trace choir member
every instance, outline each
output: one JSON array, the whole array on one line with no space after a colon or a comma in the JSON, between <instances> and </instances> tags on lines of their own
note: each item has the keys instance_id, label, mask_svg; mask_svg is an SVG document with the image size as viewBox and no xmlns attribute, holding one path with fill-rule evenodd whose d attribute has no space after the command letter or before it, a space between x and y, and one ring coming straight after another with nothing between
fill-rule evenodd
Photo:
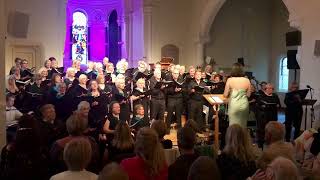
<instances>
[{"instance_id":1,"label":"choir member","mask_svg":"<svg viewBox=\"0 0 320 180\"><path fill-rule=\"evenodd\" d=\"M67 92L72 96L73 102L73 106L71 107L75 108L78 104L80 101L87 100L85 99L88 93L87 84L88 79L86 75L85 74L81 74L79 77L79 84L75 85L75 87L74 87Z\"/></svg>"},{"instance_id":2,"label":"choir member","mask_svg":"<svg viewBox=\"0 0 320 180\"><path fill-rule=\"evenodd\" d=\"M111 86L107 86L105 82L105 76L101 75L98 75L96 79L96 80L98 83L99 88L102 92L102 93L107 95L108 97L111 92L112 88Z\"/></svg>"},{"instance_id":3,"label":"choir member","mask_svg":"<svg viewBox=\"0 0 320 180\"><path fill-rule=\"evenodd\" d=\"M179 74L180 72L180 77L182 77L182 79L185 75L185 66L184 65L180 65Z\"/></svg>"},{"instance_id":4,"label":"choir member","mask_svg":"<svg viewBox=\"0 0 320 180\"><path fill-rule=\"evenodd\" d=\"M95 68L97 72L96 71L97 75L104 75L103 64L99 62L97 63L95 63Z\"/></svg>"},{"instance_id":5,"label":"choir member","mask_svg":"<svg viewBox=\"0 0 320 180\"><path fill-rule=\"evenodd\" d=\"M160 87L156 87L157 83L161 83L161 71L159 71L158 69L154 71L154 75L151 77L150 82L151 98L150 113L151 113L150 117L151 119L164 120L165 106L165 85L162 84Z\"/></svg>"},{"instance_id":6,"label":"choir member","mask_svg":"<svg viewBox=\"0 0 320 180\"><path fill-rule=\"evenodd\" d=\"M48 103L52 104L56 107L55 108L57 114L57 118L63 121L67 121L65 120L71 115L72 111L72 100L69 95L66 94L67 87L65 83L63 82L56 84L57 93L53 94L50 95Z\"/></svg>"},{"instance_id":7,"label":"choir member","mask_svg":"<svg viewBox=\"0 0 320 180\"><path fill-rule=\"evenodd\" d=\"M8 75L14 74L14 70L17 68L20 69L21 67L21 63L22 59L20 58L15 58L15 64L10 70L10 74Z\"/></svg>"},{"instance_id":8,"label":"choir member","mask_svg":"<svg viewBox=\"0 0 320 180\"><path fill-rule=\"evenodd\" d=\"M7 81L6 89L6 93L8 93L14 95L18 95L19 91L19 89L16 84L16 79L14 75L9 75Z\"/></svg>"},{"instance_id":9,"label":"choir member","mask_svg":"<svg viewBox=\"0 0 320 180\"><path fill-rule=\"evenodd\" d=\"M13 74L16 80L20 80L21 77L20 72L21 71L19 67L13 67L12 70L12 76Z\"/></svg>"},{"instance_id":10,"label":"choir member","mask_svg":"<svg viewBox=\"0 0 320 180\"><path fill-rule=\"evenodd\" d=\"M131 127L134 131L136 133L138 132L140 128L145 127L149 127L150 125L150 121L148 117L149 116L145 116L145 110L143 105L142 104L138 104L134 106L134 115L131 121Z\"/></svg>"},{"instance_id":11,"label":"choir member","mask_svg":"<svg viewBox=\"0 0 320 180\"><path fill-rule=\"evenodd\" d=\"M302 103L303 97L298 93L299 87L298 83L294 82L290 85L289 91L290 89L290 92L286 94L284 102L286 105L286 113L285 111L286 117L285 123L286 129L286 141L290 142L291 133L292 125L294 126L294 139L298 138L300 134L300 130L303 113Z\"/></svg>"},{"instance_id":12,"label":"choir member","mask_svg":"<svg viewBox=\"0 0 320 180\"><path fill-rule=\"evenodd\" d=\"M41 106L44 100L44 95L46 92L44 86L42 86L42 80L43 76L39 74L36 74L34 78L34 83L25 91L27 91L27 95L25 99L23 101L23 105L24 111L28 112L31 111L37 111L40 109L36 109L40 106Z\"/></svg>"},{"instance_id":13,"label":"choir member","mask_svg":"<svg viewBox=\"0 0 320 180\"><path fill-rule=\"evenodd\" d=\"M117 78L115 84L114 88L112 90L112 99L113 101L117 101L120 105L121 107L120 120L125 121L129 121L130 119L130 105L128 99L129 95L128 94L126 90L125 92L125 83L124 76L119 74L119 75L117 76L122 78Z\"/></svg>"},{"instance_id":14,"label":"choir member","mask_svg":"<svg viewBox=\"0 0 320 180\"><path fill-rule=\"evenodd\" d=\"M112 64L111 62L107 64L106 69L105 76L105 80L107 85L110 85L115 82L116 76L114 72L114 67L113 62Z\"/></svg>"},{"instance_id":15,"label":"choir member","mask_svg":"<svg viewBox=\"0 0 320 180\"><path fill-rule=\"evenodd\" d=\"M22 114L15 106L14 108L15 96L11 94L7 94L6 97L6 115L5 113L6 121L6 128L11 130L15 130L18 123L19 118L23 115Z\"/></svg>"},{"instance_id":16,"label":"choir member","mask_svg":"<svg viewBox=\"0 0 320 180\"><path fill-rule=\"evenodd\" d=\"M103 60L103 70L106 70L109 62L109 58L108 57L104 57Z\"/></svg>"},{"instance_id":17,"label":"choir member","mask_svg":"<svg viewBox=\"0 0 320 180\"><path fill-rule=\"evenodd\" d=\"M214 94L223 94L225 88L225 84L222 80L220 75L217 74L213 76L213 80L212 83L213 83L211 87L211 93Z\"/></svg>"},{"instance_id":18,"label":"choir member","mask_svg":"<svg viewBox=\"0 0 320 180\"><path fill-rule=\"evenodd\" d=\"M148 64L144 61L138 61L138 66L135 70L134 72L137 71L147 74L148 72Z\"/></svg>"},{"instance_id":19,"label":"choir member","mask_svg":"<svg viewBox=\"0 0 320 180\"><path fill-rule=\"evenodd\" d=\"M139 104L141 104L144 108L144 116L147 117L149 116L149 112L148 114L150 102L149 95L147 91L147 89L145 85L145 79L143 78L141 78L137 80L136 84L136 88L134 90L133 88L131 99L133 102L133 107L134 107Z\"/></svg>"},{"instance_id":20,"label":"choir member","mask_svg":"<svg viewBox=\"0 0 320 180\"><path fill-rule=\"evenodd\" d=\"M64 81L68 88L68 89L73 85L75 85L79 82L76 80L75 73L76 75L76 70L74 68L70 67L69 67L66 72L66 77L65 75Z\"/></svg>"},{"instance_id":21,"label":"choir member","mask_svg":"<svg viewBox=\"0 0 320 180\"><path fill-rule=\"evenodd\" d=\"M121 59L121 60L117 62L116 67L117 73L120 74L125 74L125 73L128 68L128 63L125 59Z\"/></svg>"},{"instance_id":22,"label":"choir member","mask_svg":"<svg viewBox=\"0 0 320 180\"><path fill-rule=\"evenodd\" d=\"M55 96L56 93L58 93L57 84L61 83L62 81L61 75L57 73L54 73L51 78L51 81L49 90L48 94L51 95Z\"/></svg>"},{"instance_id":23,"label":"choir member","mask_svg":"<svg viewBox=\"0 0 320 180\"><path fill-rule=\"evenodd\" d=\"M168 112L166 121L167 125L168 129L169 128L175 117L175 119L178 125L178 127L181 127L181 119L183 108L183 102L182 85L179 85L177 83L182 83L179 80L179 71L180 70L176 69L172 72L170 80L173 80L175 83L171 86L166 89L168 101L167 104L167 112ZM173 112L175 112L175 116L173 116Z\"/></svg>"},{"instance_id":24,"label":"choir member","mask_svg":"<svg viewBox=\"0 0 320 180\"><path fill-rule=\"evenodd\" d=\"M196 121L201 129L205 128L204 127L204 120L202 116L203 108L203 97L202 97L205 90L206 83L201 80L201 71L197 70L194 75L194 80L189 83L188 90L189 95L188 108L188 119L192 119ZM191 72L190 76L192 74Z\"/></svg>"},{"instance_id":25,"label":"choir member","mask_svg":"<svg viewBox=\"0 0 320 180\"><path fill-rule=\"evenodd\" d=\"M49 72L52 68L52 64L51 60L47 59L49 60L45 60L44 64L44 68L46 68Z\"/></svg>"},{"instance_id":26,"label":"choir member","mask_svg":"<svg viewBox=\"0 0 320 180\"><path fill-rule=\"evenodd\" d=\"M103 124L102 129L102 133L105 134L106 134L106 138L107 142L111 142L113 138L113 135L115 131L115 129L120 120L120 116L121 108L119 103L115 101L114 101L110 103L109 111L110 109L110 111L108 115L105 119L105 121Z\"/></svg>"},{"instance_id":27,"label":"choir member","mask_svg":"<svg viewBox=\"0 0 320 180\"><path fill-rule=\"evenodd\" d=\"M80 75L84 73L81 69L81 61L79 60L74 60L72 64L72 66L75 70L75 74L76 72L75 77L77 77L77 79Z\"/></svg>"},{"instance_id":28,"label":"choir member","mask_svg":"<svg viewBox=\"0 0 320 180\"><path fill-rule=\"evenodd\" d=\"M28 67L28 61L25 59L21 61L21 68L20 70L21 80L24 81L28 80L32 78L31 71Z\"/></svg>"}]
</instances>

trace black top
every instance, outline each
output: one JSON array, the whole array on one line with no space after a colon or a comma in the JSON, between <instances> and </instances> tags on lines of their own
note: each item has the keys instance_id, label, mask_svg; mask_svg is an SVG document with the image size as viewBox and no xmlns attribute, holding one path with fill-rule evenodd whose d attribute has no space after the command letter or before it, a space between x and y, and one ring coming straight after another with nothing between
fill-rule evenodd
<instances>
[{"instance_id":1,"label":"black top","mask_svg":"<svg viewBox=\"0 0 320 180\"><path fill-rule=\"evenodd\" d=\"M168 171L168 180L187 180L189 170L192 164L199 156L196 154L187 154L179 156L173 164L169 166Z\"/></svg>"},{"instance_id":2,"label":"black top","mask_svg":"<svg viewBox=\"0 0 320 180\"><path fill-rule=\"evenodd\" d=\"M161 140L161 144L162 144L164 149L172 149L172 147L173 145L171 140L167 139L163 140Z\"/></svg>"},{"instance_id":3,"label":"black top","mask_svg":"<svg viewBox=\"0 0 320 180\"><path fill-rule=\"evenodd\" d=\"M122 120L129 121L130 119L130 106L128 98L129 97L128 93L124 90L121 92L114 86L112 90L112 101L117 101L120 105L120 119Z\"/></svg>"},{"instance_id":4,"label":"black top","mask_svg":"<svg viewBox=\"0 0 320 180\"><path fill-rule=\"evenodd\" d=\"M167 88L166 89L166 93L169 99L170 98L183 98L183 93L184 87L183 89L183 85L182 83L181 91L177 92L175 92L175 88L178 88L178 84L176 83L172 83L172 85L171 85ZM174 81L175 82L172 76L171 76L166 80L170 81ZM178 81L176 82L181 83L183 82L183 80L178 78Z\"/></svg>"},{"instance_id":5,"label":"black top","mask_svg":"<svg viewBox=\"0 0 320 180\"><path fill-rule=\"evenodd\" d=\"M150 78L150 90L152 91L151 96L152 98L160 100L164 100L165 99L165 95L164 90L162 90L159 88L155 88L155 84L156 85L158 81L156 80L154 76Z\"/></svg>"},{"instance_id":6,"label":"black top","mask_svg":"<svg viewBox=\"0 0 320 180\"><path fill-rule=\"evenodd\" d=\"M206 83L202 81L201 80L199 84L194 80L195 81L191 81L189 84L188 88L189 96L190 100L202 101L203 99L203 93L205 92L205 88L202 92L199 91L191 92L191 90L197 87L205 87L206 85Z\"/></svg>"},{"instance_id":7,"label":"black top","mask_svg":"<svg viewBox=\"0 0 320 180\"><path fill-rule=\"evenodd\" d=\"M226 180L245 180L256 172L257 168L254 160L250 161L249 161L245 163L234 157L226 155L227 154L223 153L218 157L217 162L217 163L221 173L221 179Z\"/></svg>"},{"instance_id":8,"label":"black top","mask_svg":"<svg viewBox=\"0 0 320 180\"><path fill-rule=\"evenodd\" d=\"M108 100L106 99L108 98L106 94L101 92L100 91L100 95L95 97L91 96L91 93L87 94L93 98L90 98L89 102L91 106L89 113L89 119L92 120L93 120L93 122L89 122L89 126L92 127L97 127L98 123L103 120L106 115L107 115L107 105ZM94 101L95 102L99 103L97 105L93 105Z\"/></svg>"},{"instance_id":9,"label":"black top","mask_svg":"<svg viewBox=\"0 0 320 180\"><path fill-rule=\"evenodd\" d=\"M134 157L135 155L134 150L134 146L132 145L133 146L127 149L120 149L116 147L113 146L111 142L110 145L108 147L109 156L109 160L115 162L119 163L124 159L131 158L129 157Z\"/></svg>"},{"instance_id":10,"label":"black top","mask_svg":"<svg viewBox=\"0 0 320 180\"><path fill-rule=\"evenodd\" d=\"M136 130L137 132L140 128L145 127L146 127L150 126L149 119L150 118L144 117L145 118L140 118L136 116L134 116L131 121L131 123L130 127Z\"/></svg>"}]
</instances>

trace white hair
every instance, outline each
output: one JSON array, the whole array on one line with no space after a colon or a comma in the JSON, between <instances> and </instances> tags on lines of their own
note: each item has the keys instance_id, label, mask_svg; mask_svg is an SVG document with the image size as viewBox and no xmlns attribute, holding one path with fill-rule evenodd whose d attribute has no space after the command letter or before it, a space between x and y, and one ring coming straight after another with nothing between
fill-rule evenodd
<instances>
[{"instance_id":1,"label":"white hair","mask_svg":"<svg viewBox=\"0 0 320 180\"><path fill-rule=\"evenodd\" d=\"M84 108L90 108L90 103L86 101L82 101L78 104L77 109L79 111Z\"/></svg>"},{"instance_id":2,"label":"white hair","mask_svg":"<svg viewBox=\"0 0 320 180\"><path fill-rule=\"evenodd\" d=\"M299 174L297 166L290 160L283 157L277 157L276 159L272 161L269 167L270 167L271 172L274 176L274 180L298 180L299 178Z\"/></svg>"}]
</instances>

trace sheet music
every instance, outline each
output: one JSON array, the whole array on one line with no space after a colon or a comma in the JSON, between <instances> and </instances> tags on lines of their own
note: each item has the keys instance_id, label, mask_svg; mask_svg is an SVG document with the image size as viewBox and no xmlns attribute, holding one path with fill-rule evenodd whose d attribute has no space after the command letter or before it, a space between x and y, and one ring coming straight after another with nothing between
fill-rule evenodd
<instances>
[{"instance_id":1,"label":"sheet music","mask_svg":"<svg viewBox=\"0 0 320 180\"><path fill-rule=\"evenodd\" d=\"M223 101L220 97L214 96L210 97L217 103L223 103Z\"/></svg>"}]
</instances>

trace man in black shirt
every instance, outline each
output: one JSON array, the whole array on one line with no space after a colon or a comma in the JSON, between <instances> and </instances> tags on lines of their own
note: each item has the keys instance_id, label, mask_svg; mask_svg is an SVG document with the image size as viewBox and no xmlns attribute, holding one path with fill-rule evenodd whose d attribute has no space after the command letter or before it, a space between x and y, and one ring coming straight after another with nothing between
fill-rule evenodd
<instances>
[{"instance_id":1,"label":"man in black shirt","mask_svg":"<svg viewBox=\"0 0 320 180\"><path fill-rule=\"evenodd\" d=\"M151 114L150 115L150 119L164 120L165 106L165 92L164 94L165 86L163 85L162 84L160 88L156 87L157 82L161 82L161 71L159 70L155 70L154 72L154 76L150 78L150 82L151 98L151 105L150 110Z\"/></svg>"},{"instance_id":2,"label":"man in black shirt","mask_svg":"<svg viewBox=\"0 0 320 180\"><path fill-rule=\"evenodd\" d=\"M203 108L203 94L205 90L206 83L201 80L201 71L196 71L194 81L191 81L188 86L189 99L188 104L188 111L189 115L188 119L192 119L196 121L201 129L205 128L204 127L204 120L202 116Z\"/></svg>"},{"instance_id":3,"label":"man in black shirt","mask_svg":"<svg viewBox=\"0 0 320 180\"><path fill-rule=\"evenodd\" d=\"M196 135L194 131L189 127L182 127L178 132L177 137L179 150L181 154L173 164L169 166L168 171L168 180L187 180L189 170L192 164L199 156L195 153L194 148L194 146L196 142Z\"/></svg>"}]
</instances>

